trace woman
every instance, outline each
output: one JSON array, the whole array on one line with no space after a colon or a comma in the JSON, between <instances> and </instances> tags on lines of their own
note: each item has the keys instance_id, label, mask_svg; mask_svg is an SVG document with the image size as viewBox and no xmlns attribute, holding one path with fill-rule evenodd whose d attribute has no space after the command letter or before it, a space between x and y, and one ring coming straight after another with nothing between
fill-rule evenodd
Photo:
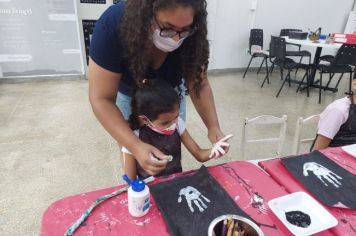
<instances>
[{"instance_id":1,"label":"woman","mask_svg":"<svg viewBox=\"0 0 356 236\"><path fill-rule=\"evenodd\" d=\"M356 143L356 103L355 105L356 97L356 93L354 92L352 95L339 99L335 101L328 105L324 111L320 115L320 119L318 125L317 135L313 145L313 150L318 150L323 149L329 147L334 147L348 145ZM352 83L352 87L356 92L356 75L355 73Z\"/></svg>"},{"instance_id":2,"label":"woman","mask_svg":"<svg viewBox=\"0 0 356 236\"><path fill-rule=\"evenodd\" d=\"M206 70L208 65L209 47L207 39L206 0L130 0L126 2L120 2L106 10L97 22L91 41L90 56L88 73L89 79L89 97L94 113L104 127L119 144L126 147L135 157L143 169L151 175L155 175L165 168L167 161L163 153L154 147L139 140L132 131L125 120L131 114L130 105L132 89L140 84L141 80L159 77L165 79L170 85L178 89L184 97L181 84L183 77L190 96L194 105L202 119L208 129L208 137L213 144L225 136L220 129L211 89L207 77ZM183 119L185 118L185 106L181 106L180 112ZM155 158L149 158L152 154Z\"/></svg>"}]
</instances>

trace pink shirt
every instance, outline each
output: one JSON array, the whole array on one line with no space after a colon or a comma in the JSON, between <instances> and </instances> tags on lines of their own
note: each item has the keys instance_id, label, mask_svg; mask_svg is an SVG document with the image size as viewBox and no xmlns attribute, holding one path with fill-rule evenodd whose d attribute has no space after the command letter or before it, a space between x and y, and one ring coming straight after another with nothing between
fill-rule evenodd
<instances>
[{"instance_id":1,"label":"pink shirt","mask_svg":"<svg viewBox=\"0 0 356 236\"><path fill-rule=\"evenodd\" d=\"M336 100L327 106L325 110L320 114L320 119L318 125L318 129L317 134L324 136L330 139L333 139L340 129L341 126L347 121L349 114L349 110L351 102L350 98L347 97Z\"/></svg>"}]
</instances>

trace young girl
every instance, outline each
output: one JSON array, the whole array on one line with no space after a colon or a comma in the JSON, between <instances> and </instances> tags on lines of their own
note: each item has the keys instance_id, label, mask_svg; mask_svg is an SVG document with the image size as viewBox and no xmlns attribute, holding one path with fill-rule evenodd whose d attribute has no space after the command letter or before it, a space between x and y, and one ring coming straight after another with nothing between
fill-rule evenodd
<instances>
[{"instance_id":1,"label":"young girl","mask_svg":"<svg viewBox=\"0 0 356 236\"><path fill-rule=\"evenodd\" d=\"M327 147L334 147L347 145L356 143L356 94L354 93L353 95L349 96L339 99L328 105L326 109L320 114L320 119L318 124L318 128L317 135L313 149L316 150L323 149ZM356 77L355 76L352 82L352 86L355 92L356 90Z\"/></svg>"},{"instance_id":2,"label":"young girl","mask_svg":"<svg viewBox=\"0 0 356 236\"><path fill-rule=\"evenodd\" d=\"M182 172L181 157L181 141L197 161L204 162L212 158L218 158L225 154L223 147L227 147L230 145L224 141L229 138L228 136L216 143L212 149L201 149L195 141L191 137L186 129L184 121L179 116L179 95L172 87L164 81L155 79L156 80L143 80L141 87L136 90L132 98L131 106L132 112L128 121L131 128L138 137L144 142L156 147L167 156L167 167L156 176L162 176ZM142 179L146 178L150 175L142 168L128 149L123 146L122 150L124 158L124 170L130 179L136 179L137 176Z\"/></svg>"}]
</instances>

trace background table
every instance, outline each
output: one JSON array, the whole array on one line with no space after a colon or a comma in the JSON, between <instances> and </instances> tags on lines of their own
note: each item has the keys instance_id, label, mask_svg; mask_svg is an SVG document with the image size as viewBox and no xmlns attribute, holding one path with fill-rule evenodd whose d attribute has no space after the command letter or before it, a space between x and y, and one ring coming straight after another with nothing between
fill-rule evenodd
<instances>
[{"instance_id":1,"label":"background table","mask_svg":"<svg viewBox=\"0 0 356 236\"><path fill-rule=\"evenodd\" d=\"M278 163L279 159L275 159L269 162L263 160L261 164L271 175L271 176L255 165L249 162L239 161L232 162L217 166L209 167L209 172L219 183L239 206L259 224L266 236L291 235L285 227L274 215L268 207L267 202L272 199L296 191L305 190L289 174L281 171L279 164L277 169L268 167L270 163ZM128 212L126 192L103 203L95 209L89 217L80 228L76 231L75 235L169 235L166 229L165 223L153 198L151 198L152 207L146 216L139 218L131 217ZM113 187L92 192L77 195L64 198L50 205L43 215L41 229L41 236L50 236L63 235L68 228L97 197L110 193L120 187ZM339 221L338 227L321 232L315 235L355 235L352 229L356 228L356 211L350 211L337 209L333 210L328 209ZM356 171L356 160L346 154L340 149L328 149L325 154L349 170ZM158 178L153 184L165 181L169 181L181 175L188 175L194 173L193 170L165 178ZM262 201L256 201L256 196L260 196Z\"/></svg>"},{"instance_id":2,"label":"background table","mask_svg":"<svg viewBox=\"0 0 356 236\"><path fill-rule=\"evenodd\" d=\"M320 42L315 43L308 39L300 40L296 39L292 39L288 37L284 37L286 42L288 43L297 44L304 46L316 47L316 51L314 56L313 65L315 65L319 64L319 61L321 53L323 48L335 49L339 49L342 45L341 43L325 43L325 40L317 40ZM312 70L311 74L310 81L311 86L314 86L314 81L316 72L316 68L315 66Z\"/></svg>"}]
</instances>

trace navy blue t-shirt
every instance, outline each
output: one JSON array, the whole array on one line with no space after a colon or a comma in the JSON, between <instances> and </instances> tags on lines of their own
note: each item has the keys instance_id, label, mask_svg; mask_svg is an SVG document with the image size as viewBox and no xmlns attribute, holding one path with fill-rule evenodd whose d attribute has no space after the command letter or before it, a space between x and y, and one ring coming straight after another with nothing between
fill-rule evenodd
<instances>
[{"instance_id":1,"label":"navy blue t-shirt","mask_svg":"<svg viewBox=\"0 0 356 236\"><path fill-rule=\"evenodd\" d=\"M119 89L120 92L131 97L131 92L134 85L134 79L128 68L128 64L123 57L125 49L121 42L120 35L120 26L125 9L125 3L122 1L109 7L101 16L96 23L90 44L90 58L98 65L114 73L122 73L122 78L120 82ZM169 53L161 67L156 70L152 70L144 77L148 79L155 78L165 79L171 86L176 87L181 83L182 77L177 63L175 62L174 53ZM142 39L146 41L151 39Z\"/></svg>"}]
</instances>

